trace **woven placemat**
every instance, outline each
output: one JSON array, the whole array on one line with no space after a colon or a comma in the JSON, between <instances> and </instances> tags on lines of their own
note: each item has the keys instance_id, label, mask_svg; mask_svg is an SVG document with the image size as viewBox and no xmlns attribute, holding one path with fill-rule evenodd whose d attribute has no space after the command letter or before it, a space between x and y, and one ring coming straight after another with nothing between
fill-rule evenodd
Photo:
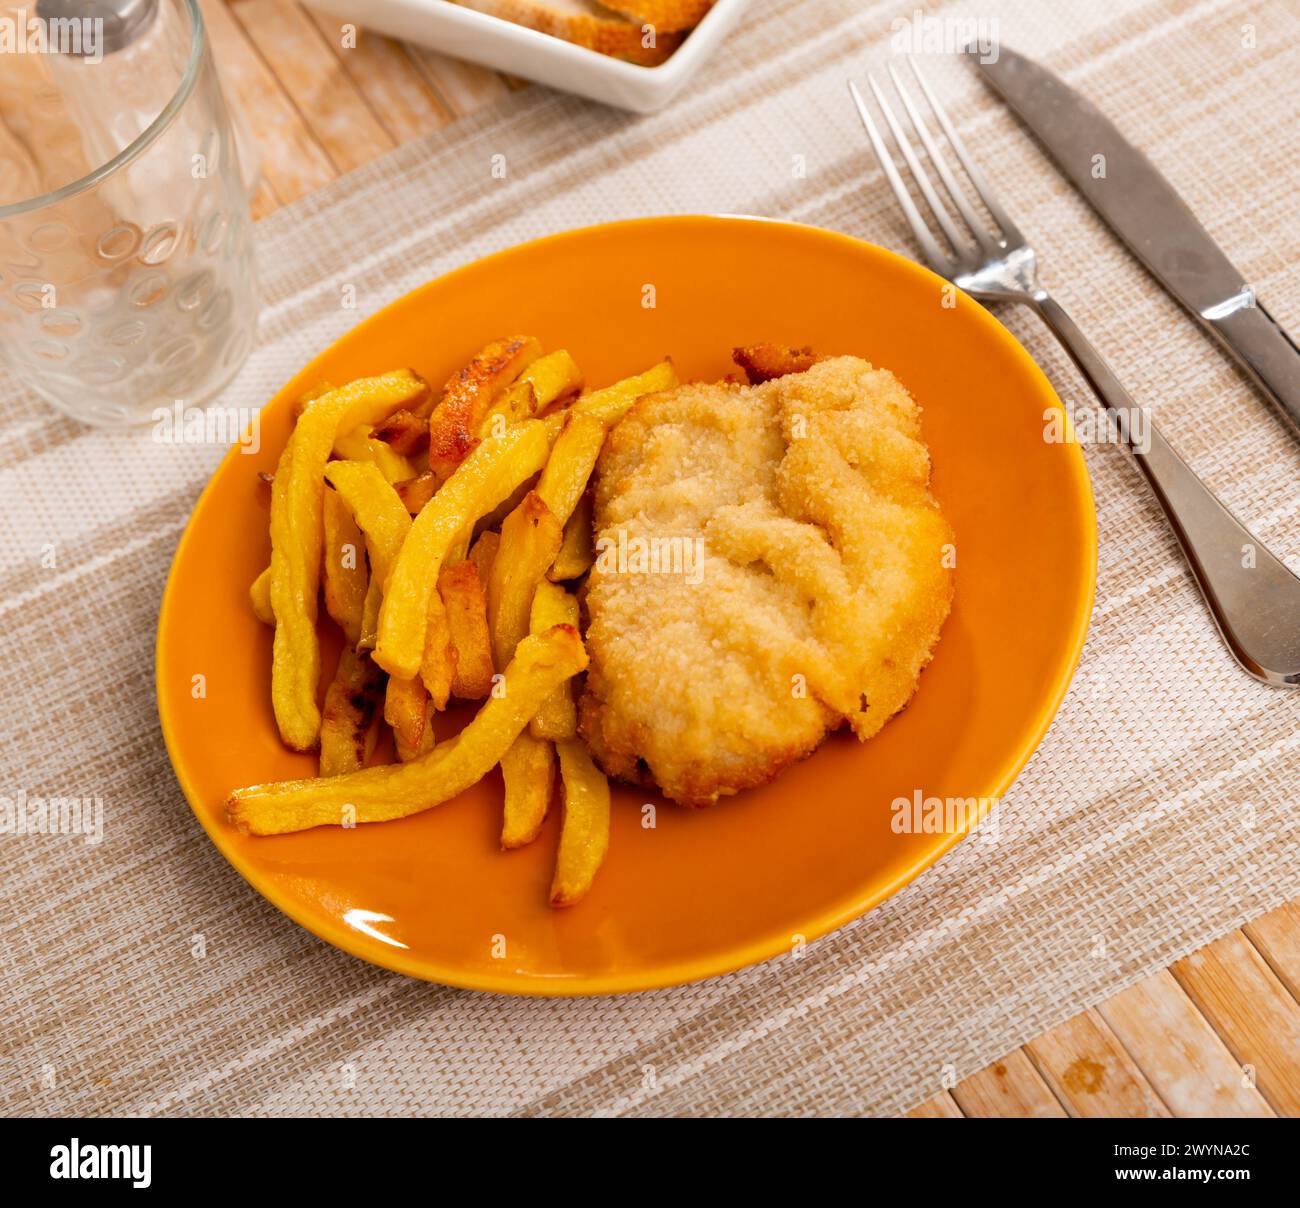
<instances>
[{"instance_id":1,"label":"woven placemat","mask_svg":"<svg viewBox=\"0 0 1300 1208\"><path fill-rule=\"evenodd\" d=\"M425 985L367 966L320 943L265 904L213 850L182 799L157 729L151 648L164 577L187 515L221 450L83 430L8 383L0 385L0 488L7 656L3 794L98 796L105 806L102 843L76 836L0 835L4 916L0 926L0 1109L8 1113L285 1114L896 1113L935 1093L946 1068L960 1077L1258 913L1300 894L1300 821L1293 806L1300 756L1300 698L1255 684L1231 663L1136 472L1114 448L1088 448L1102 538L1096 611L1082 666L1049 735L1001 806L997 842L968 842L871 915L788 958L699 985L615 1000L515 1000ZM759 2L694 84L665 114L638 119L535 87L392 154L270 217L258 227L265 302L260 345L224 401L258 406L335 335L416 284L489 251L556 230L623 216L723 210L788 217L911 249L846 98L845 77L882 64L913 5L834 0ZM1300 332L1300 226L1295 221L1300 19L1293 6L1105 0L1052 4L928 5L931 17L978 15L1087 93L1154 157L1283 323ZM962 65L935 59L932 73L1011 211L1043 254L1047 279L1195 466L1275 550L1300 549L1300 450L1245 380L1124 253ZM1081 380L1033 319L1004 315L1073 405L1087 401Z\"/></svg>"}]
</instances>

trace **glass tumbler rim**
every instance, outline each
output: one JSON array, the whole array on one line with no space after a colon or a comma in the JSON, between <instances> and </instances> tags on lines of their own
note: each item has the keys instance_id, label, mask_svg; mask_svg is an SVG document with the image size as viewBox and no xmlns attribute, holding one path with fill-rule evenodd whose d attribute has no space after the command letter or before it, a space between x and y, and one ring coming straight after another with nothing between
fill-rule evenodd
<instances>
[{"instance_id":1,"label":"glass tumbler rim","mask_svg":"<svg viewBox=\"0 0 1300 1208\"><path fill-rule=\"evenodd\" d=\"M55 190L16 202L0 206L0 220L52 206L93 187L135 159L151 145L170 125L192 93L197 80L207 42L207 32L197 0L182 0L190 19L192 35L188 60L177 90L151 123L130 143L113 157L84 176L70 182Z\"/></svg>"}]
</instances>

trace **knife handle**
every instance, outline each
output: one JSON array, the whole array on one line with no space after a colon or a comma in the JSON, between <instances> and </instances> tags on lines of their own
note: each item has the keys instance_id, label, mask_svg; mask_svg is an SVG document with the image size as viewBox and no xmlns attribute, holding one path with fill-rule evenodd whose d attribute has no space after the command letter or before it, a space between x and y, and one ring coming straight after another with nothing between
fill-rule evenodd
<instances>
[{"instance_id":1,"label":"knife handle","mask_svg":"<svg viewBox=\"0 0 1300 1208\"><path fill-rule=\"evenodd\" d=\"M1146 417L1100 355L1057 302L1042 290L1033 296L1033 306L1060 341L1111 415L1124 418L1118 429L1127 435L1130 450L1166 515L1225 642L1243 667L1257 678L1275 685L1300 686L1300 580L1228 510Z\"/></svg>"},{"instance_id":2,"label":"knife handle","mask_svg":"<svg viewBox=\"0 0 1300 1208\"><path fill-rule=\"evenodd\" d=\"M1300 351L1286 332L1261 304L1237 308L1219 317L1200 316L1205 325L1222 343L1264 391L1281 409L1296 429L1300 433Z\"/></svg>"}]
</instances>

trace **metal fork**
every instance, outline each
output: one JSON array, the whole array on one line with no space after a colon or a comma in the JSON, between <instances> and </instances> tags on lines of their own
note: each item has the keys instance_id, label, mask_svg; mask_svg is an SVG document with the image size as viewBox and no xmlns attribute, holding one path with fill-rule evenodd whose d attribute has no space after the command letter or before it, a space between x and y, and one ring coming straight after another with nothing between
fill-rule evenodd
<instances>
[{"instance_id":1,"label":"metal fork","mask_svg":"<svg viewBox=\"0 0 1300 1208\"><path fill-rule=\"evenodd\" d=\"M868 76L868 83L905 164L946 245L946 249L919 210L858 86L850 81L850 90L881 168L931 268L978 301L1022 303L1035 311L1059 340L1092 387L1165 512L1223 638L1236 659L1254 677L1274 685L1300 687L1300 580L1240 523L1184 461L1126 391L1104 360L1037 278L1037 255L997 200L914 61L908 59L913 75L944 135L994 224L991 232L970 201L892 63L888 71L909 121L959 218L953 216L880 87Z\"/></svg>"}]
</instances>

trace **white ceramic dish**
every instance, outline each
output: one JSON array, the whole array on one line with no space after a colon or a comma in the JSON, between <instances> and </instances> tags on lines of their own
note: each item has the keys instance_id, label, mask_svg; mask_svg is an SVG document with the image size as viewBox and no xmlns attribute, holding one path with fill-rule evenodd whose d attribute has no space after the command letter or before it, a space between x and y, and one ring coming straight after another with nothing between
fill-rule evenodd
<instances>
[{"instance_id":1,"label":"white ceramic dish","mask_svg":"<svg viewBox=\"0 0 1300 1208\"><path fill-rule=\"evenodd\" d=\"M620 61L539 32L441 0L367 0L364 25L397 38L426 45L445 53L629 110L648 113L662 108L680 89L737 21L749 0L719 0L685 41L661 66L649 68ZM344 20L357 19L357 0L305 0L309 4Z\"/></svg>"}]
</instances>

